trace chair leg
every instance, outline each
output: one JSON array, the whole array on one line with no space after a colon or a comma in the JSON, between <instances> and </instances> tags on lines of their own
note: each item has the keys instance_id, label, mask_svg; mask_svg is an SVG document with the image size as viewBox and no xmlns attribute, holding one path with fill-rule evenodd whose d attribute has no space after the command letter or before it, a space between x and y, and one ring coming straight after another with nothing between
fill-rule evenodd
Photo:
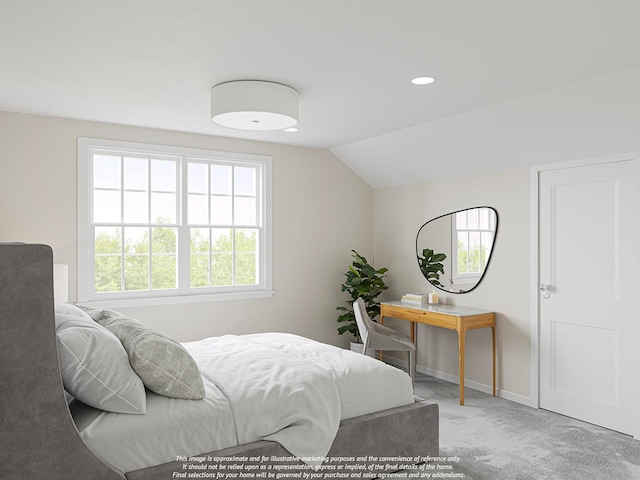
<instances>
[{"instance_id":1,"label":"chair leg","mask_svg":"<svg viewBox=\"0 0 640 480\"><path fill-rule=\"evenodd\" d=\"M414 382L415 384L415 372L416 368L415 359L415 352L410 350L408 353L408 372L411 378L413 384Z\"/></svg>"}]
</instances>

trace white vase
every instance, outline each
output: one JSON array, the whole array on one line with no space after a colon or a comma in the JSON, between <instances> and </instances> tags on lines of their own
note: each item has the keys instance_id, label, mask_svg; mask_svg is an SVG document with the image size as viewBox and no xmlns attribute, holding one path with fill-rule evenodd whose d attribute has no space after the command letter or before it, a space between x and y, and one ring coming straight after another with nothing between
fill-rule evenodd
<instances>
[{"instance_id":1,"label":"white vase","mask_svg":"<svg viewBox=\"0 0 640 480\"><path fill-rule=\"evenodd\" d=\"M362 354L364 343L350 342L350 350L355 352L358 353ZM366 354L366 355L371 357L376 358L376 350L374 349L368 348Z\"/></svg>"}]
</instances>

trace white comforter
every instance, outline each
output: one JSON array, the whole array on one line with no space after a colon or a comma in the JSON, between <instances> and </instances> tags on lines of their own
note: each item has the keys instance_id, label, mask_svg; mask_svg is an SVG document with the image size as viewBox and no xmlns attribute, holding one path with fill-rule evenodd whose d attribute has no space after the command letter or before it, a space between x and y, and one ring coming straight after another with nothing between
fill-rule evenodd
<instances>
[{"instance_id":1,"label":"white comforter","mask_svg":"<svg viewBox=\"0 0 640 480\"><path fill-rule=\"evenodd\" d=\"M341 408L338 388L330 373L319 365L320 352L316 343L289 335L266 334L245 336L226 336L208 339L184 345L196 360L204 378L216 384L230 403L235 422L238 445L262 439L277 441L296 457L305 458L326 455L338 429L341 416Z\"/></svg>"},{"instance_id":2,"label":"white comforter","mask_svg":"<svg viewBox=\"0 0 640 480\"><path fill-rule=\"evenodd\" d=\"M195 455L261 439L276 441L294 455L311 464L317 464L328 453L341 420L414 402L410 377L405 372L368 357L290 334L269 333L240 336L227 335L184 344L200 368L206 391L206 400L196 401L172 399L149 393L146 415L125 415L102 412L90 420L78 413L77 421L84 441L107 461L124 472L175 460L178 455Z\"/></svg>"}]
</instances>

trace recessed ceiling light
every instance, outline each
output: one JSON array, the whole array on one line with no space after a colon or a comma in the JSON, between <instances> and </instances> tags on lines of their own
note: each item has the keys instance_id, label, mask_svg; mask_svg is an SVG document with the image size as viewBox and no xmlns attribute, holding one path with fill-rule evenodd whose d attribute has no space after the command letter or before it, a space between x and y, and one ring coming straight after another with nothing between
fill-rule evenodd
<instances>
[{"instance_id":1,"label":"recessed ceiling light","mask_svg":"<svg viewBox=\"0 0 640 480\"><path fill-rule=\"evenodd\" d=\"M412 83L416 85L425 85L433 83L436 80L432 77L424 76L426 77L417 77L411 80Z\"/></svg>"},{"instance_id":2,"label":"recessed ceiling light","mask_svg":"<svg viewBox=\"0 0 640 480\"><path fill-rule=\"evenodd\" d=\"M282 131L289 132L297 132L299 129L295 127L289 127L291 128L287 128Z\"/></svg>"}]
</instances>

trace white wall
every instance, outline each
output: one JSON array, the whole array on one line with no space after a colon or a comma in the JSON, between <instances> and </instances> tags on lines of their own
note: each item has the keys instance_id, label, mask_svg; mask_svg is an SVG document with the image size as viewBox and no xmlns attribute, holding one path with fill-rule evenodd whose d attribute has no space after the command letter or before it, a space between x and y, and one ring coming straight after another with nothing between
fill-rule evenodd
<instances>
[{"instance_id":1,"label":"white wall","mask_svg":"<svg viewBox=\"0 0 640 480\"><path fill-rule=\"evenodd\" d=\"M347 345L349 338L337 336L336 308L345 299L339 287L351 258L351 248L369 256L373 250L373 189L328 151L167 131L12 113L0 112L0 241L18 241L44 243L53 246L55 262L70 264L70 301L75 301L77 250L77 159L76 144L78 136L266 155L273 156L273 215L274 297L269 299L230 301L119 309L182 341L229 333L244 333L268 331L283 331L301 334L327 343Z\"/></svg>"},{"instance_id":2,"label":"white wall","mask_svg":"<svg viewBox=\"0 0 640 480\"><path fill-rule=\"evenodd\" d=\"M485 175L374 190L374 234L376 265L389 268L388 281L390 288L384 295L384 299L397 299L407 292L428 292L432 289L419 270L415 256L415 239L418 230L424 222L437 216L465 208L485 205L494 207L498 211L499 225L492 259L482 283L470 293L459 295L439 293L442 302L497 311L498 387L504 397L526 402L529 396L529 242L529 169L523 169L500 174ZM457 334L452 331L421 325L418 329L418 365L446 378L458 377ZM489 328L467 332L466 376L470 384L491 385L491 338ZM407 321L389 320L384 323L408 331Z\"/></svg>"},{"instance_id":3,"label":"white wall","mask_svg":"<svg viewBox=\"0 0 640 480\"><path fill-rule=\"evenodd\" d=\"M555 163L639 150L640 146L640 68L635 67L470 111L333 149L338 156L374 186L420 184L376 189L375 194L374 249L377 261L390 268L390 289L385 298L398 298L403 292L429 290L414 261L415 233L426 220L458 209L481 205L494 206L498 211L500 224L494 258L481 285L471 293L447 298L452 302L473 307L487 308L498 312L498 386L503 395L528 403L530 394L529 323L530 282L529 271L529 169L531 165ZM457 377L457 347L454 333L421 327L418 364L448 378ZM482 385L491 385L490 340L487 332L481 330L468 333L467 379Z\"/></svg>"}]
</instances>

